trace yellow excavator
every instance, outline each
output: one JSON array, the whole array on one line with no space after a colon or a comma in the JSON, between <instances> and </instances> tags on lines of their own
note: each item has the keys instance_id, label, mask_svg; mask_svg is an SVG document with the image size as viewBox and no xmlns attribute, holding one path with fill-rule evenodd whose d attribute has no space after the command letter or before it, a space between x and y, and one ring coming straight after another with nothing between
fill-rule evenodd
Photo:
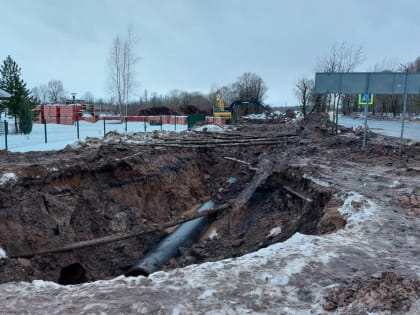
<instances>
[{"instance_id":1,"label":"yellow excavator","mask_svg":"<svg viewBox=\"0 0 420 315\"><path fill-rule=\"evenodd\" d=\"M227 110L225 110L225 104L220 94L216 94L216 104L213 108L213 116L216 117L225 117L226 120L231 120L232 118L232 112Z\"/></svg>"}]
</instances>

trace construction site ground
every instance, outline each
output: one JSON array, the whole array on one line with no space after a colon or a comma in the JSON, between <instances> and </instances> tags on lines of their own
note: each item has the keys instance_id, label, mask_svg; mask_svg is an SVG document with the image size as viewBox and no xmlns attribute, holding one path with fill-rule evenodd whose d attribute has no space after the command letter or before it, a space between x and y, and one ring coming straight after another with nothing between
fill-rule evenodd
<instances>
[{"instance_id":1,"label":"construction site ground","mask_svg":"<svg viewBox=\"0 0 420 315\"><path fill-rule=\"evenodd\" d=\"M348 314L419 314L420 307L420 143L409 142L400 148L398 139L369 133L366 147L362 147L362 135L341 126L335 135L325 116L317 116L307 120L296 121L244 122L220 132L194 131L179 133L142 133L122 135L110 132L104 139L91 139L54 152L0 153L0 247L5 251L0 263L0 311L8 314L37 313L175 313ZM146 277L124 277L128 270L181 222L192 216L199 205L210 198L220 207L211 214L212 224L192 247L184 248L158 272Z\"/></svg>"}]
</instances>

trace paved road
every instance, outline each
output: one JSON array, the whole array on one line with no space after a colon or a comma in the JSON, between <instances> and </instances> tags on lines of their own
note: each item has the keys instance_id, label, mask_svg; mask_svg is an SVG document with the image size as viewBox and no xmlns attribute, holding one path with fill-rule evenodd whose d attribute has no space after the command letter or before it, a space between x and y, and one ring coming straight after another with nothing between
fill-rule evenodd
<instances>
[{"instance_id":1,"label":"paved road","mask_svg":"<svg viewBox=\"0 0 420 315\"><path fill-rule=\"evenodd\" d=\"M374 132L384 135L389 136L400 137L401 133L401 120L396 121L392 121L372 120L368 119L368 127ZM413 140L420 141L420 121L414 122L410 121L406 121L404 131L404 138ZM351 127L360 125L364 125L364 118L353 118L342 116L340 116L338 122L339 124L347 127Z\"/></svg>"}]
</instances>

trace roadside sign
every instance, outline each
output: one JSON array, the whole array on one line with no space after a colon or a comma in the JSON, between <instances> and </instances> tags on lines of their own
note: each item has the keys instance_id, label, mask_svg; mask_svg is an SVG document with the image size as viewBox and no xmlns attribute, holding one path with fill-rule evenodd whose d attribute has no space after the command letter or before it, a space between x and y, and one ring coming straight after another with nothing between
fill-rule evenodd
<instances>
[{"instance_id":1,"label":"roadside sign","mask_svg":"<svg viewBox=\"0 0 420 315\"><path fill-rule=\"evenodd\" d=\"M361 93L360 95L359 93L358 101L359 105L373 105L374 95L370 93Z\"/></svg>"},{"instance_id":2,"label":"roadside sign","mask_svg":"<svg viewBox=\"0 0 420 315\"><path fill-rule=\"evenodd\" d=\"M420 72L411 73L405 72L350 72L342 73L326 72L324 73L316 73L315 82L315 92L319 94L331 94L335 93L342 94L356 94L365 91L381 95L385 94L394 95L402 94L404 98L403 103L403 109L400 143L400 151L401 151L407 107L407 99L409 94L420 95ZM365 127L364 131L363 148L366 143L367 113L367 105L373 104L373 94L365 93L359 95L359 105L365 105Z\"/></svg>"}]
</instances>

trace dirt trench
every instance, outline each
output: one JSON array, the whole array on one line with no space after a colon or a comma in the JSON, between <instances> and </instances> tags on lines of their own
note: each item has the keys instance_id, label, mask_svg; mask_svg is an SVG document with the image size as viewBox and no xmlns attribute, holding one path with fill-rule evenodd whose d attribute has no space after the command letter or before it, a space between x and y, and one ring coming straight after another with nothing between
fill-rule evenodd
<instances>
[{"instance_id":1,"label":"dirt trench","mask_svg":"<svg viewBox=\"0 0 420 315\"><path fill-rule=\"evenodd\" d=\"M19 281L30 281L36 279L55 281L62 284L72 284L110 278L123 274L141 257L156 245L169 231L155 232L118 242L103 244L67 252L19 258L20 255L40 250L57 248L72 243L101 237L117 233L135 231L153 224L161 224L193 210L205 200L212 199L218 204L235 200L255 179L255 171L244 165L222 157L230 156L257 166L268 152L281 149L265 146L214 148L195 148L141 147L134 145L103 144L99 146L64 150L53 153L28 153L25 158L18 154L11 154L14 160L24 161L7 168L8 172L14 172L18 178L2 185L0 191L0 245L12 259L0 260L0 282ZM331 189L318 186L303 176L303 171L297 167L286 167L270 169L270 175L261 182L239 209L227 210L216 215L208 232L193 247L180 249L180 256L173 259L163 269L169 269L190 264L238 256L286 239L296 232L311 234L329 233L343 227L345 222L336 211ZM226 180L232 176L239 181L232 185ZM232 211L236 211L237 220L232 220Z\"/></svg>"}]
</instances>

